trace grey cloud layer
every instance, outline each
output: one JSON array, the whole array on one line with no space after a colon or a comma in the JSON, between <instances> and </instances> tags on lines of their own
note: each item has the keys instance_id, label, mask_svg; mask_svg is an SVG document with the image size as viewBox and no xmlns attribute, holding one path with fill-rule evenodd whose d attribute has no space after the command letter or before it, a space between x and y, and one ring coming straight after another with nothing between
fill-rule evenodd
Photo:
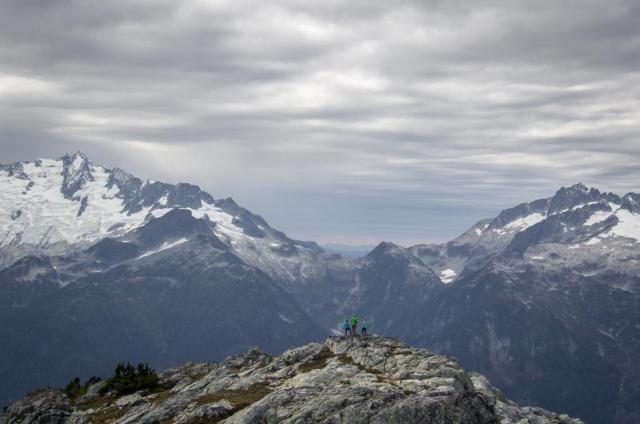
<instances>
[{"instance_id":1,"label":"grey cloud layer","mask_svg":"<svg viewBox=\"0 0 640 424\"><path fill-rule=\"evenodd\" d=\"M640 4L635 1L403 1L390 3L386 1L115 1L105 2L4 0L0 5L0 162L58 155L63 151L81 149L97 160L155 179L195 181L217 196L231 195L295 237L362 244L383 239L404 243L448 239L483 217L515 203L550 194L560 185L581 181L619 192L639 189L640 125Z\"/></svg>"}]
</instances>

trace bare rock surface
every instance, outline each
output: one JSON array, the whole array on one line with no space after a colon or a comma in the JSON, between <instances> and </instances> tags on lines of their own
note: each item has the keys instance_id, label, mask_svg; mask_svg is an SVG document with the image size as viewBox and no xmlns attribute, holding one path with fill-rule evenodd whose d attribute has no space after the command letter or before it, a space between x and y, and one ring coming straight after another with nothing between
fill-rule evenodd
<instances>
[{"instance_id":1,"label":"bare rock surface","mask_svg":"<svg viewBox=\"0 0 640 424\"><path fill-rule=\"evenodd\" d=\"M507 399L480 374L466 372L454 358L432 354L424 349L413 348L395 339L373 336L361 337L331 337L323 341L288 350L281 355L274 357L255 349L230 357L219 363L188 363L161 373L161 382L159 388L118 397L113 393L102 396L95 391L74 402L59 390L47 389L36 392L10 406L3 423L71 423L75 424L105 422L122 424L145 423L176 423L187 424L220 422L230 424L263 423L322 423L329 424L352 423L389 423L548 424L582 424L581 420L533 407L521 407Z\"/></svg>"}]
</instances>

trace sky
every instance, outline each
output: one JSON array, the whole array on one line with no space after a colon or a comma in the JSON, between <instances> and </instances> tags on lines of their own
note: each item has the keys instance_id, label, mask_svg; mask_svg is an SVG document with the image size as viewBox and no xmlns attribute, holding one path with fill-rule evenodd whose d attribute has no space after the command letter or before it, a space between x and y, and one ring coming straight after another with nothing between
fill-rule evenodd
<instances>
[{"instance_id":1,"label":"sky","mask_svg":"<svg viewBox=\"0 0 640 424\"><path fill-rule=\"evenodd\" d=\"M122 168L138 177L197 184L217 198L230 197L294 238L365 246L385 240L405 245L451 240L482 218L494 216L502 209L552 194L560 187L580 182L622 194L640 189L640 4L637 0L367 1L119 0L94 2L78 0L3 0L0 4L0 163L60 156L65 152L83 151L93 162Z\"/></svg>"}]
</instances>

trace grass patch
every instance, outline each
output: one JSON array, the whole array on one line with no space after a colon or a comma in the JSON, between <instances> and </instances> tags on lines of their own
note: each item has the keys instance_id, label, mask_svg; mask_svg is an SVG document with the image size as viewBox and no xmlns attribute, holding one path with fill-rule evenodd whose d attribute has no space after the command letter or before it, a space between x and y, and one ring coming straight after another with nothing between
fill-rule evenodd
<instances>
[{"instance_id":1,"label":"grass patch","mask_svg":"<svg viewBox=\"0 0 640 424\"><path fill-rule=\"evenodd\" d=\"M267 382L258 382L253 384L246 389L220 391L204 395L196 399L196 402L201 405L209 404L217 402L221 400L227 400L233 404L233 412L246 407L260 400L272 392Z\"/></svg>"},{"instance_id":2,"label":"grass patch","mask_svg":"<svg viewBox=\"0 0 640 424\"><path fill-rule=\"evenodd\" d=\"M397 386L397 382L398 380L387 376L376 374L376 380L380 383L384 383L392 385Z\"/></svg>"},{"instance_id":3,"label":"grass patch","mask_svg":"<svg viewBox=\"0 0 640 424\"><path fill-rule=\"evenodd\" d=\"M77 410L84 411L91 409L96 409L104 407L107 401L107 398L100 396L95 396L88 400L74 405Z\"/></svg>"},{"instance_id":4,"label":"grass patch","mask_svg":"<svg viewBox=\"0 0 640 424\"><path fill-rule=\"evenodd\" d=\"M320 352L313 357L311 361L299 365L298 370L301 373L306 373L311 371L315 369L321 369L326 366L327 360L335 356L326 346Z\"/></svg>"},{"instance_id":5,"label":"grass patch","mask_svg":"<svg viewBox=\"0 0 640 424\"><path fill-rule=\"evenodd\" d=\"M129 411L125 408L119 408L116 406L110 406L90 415L89 418L91 424L98 424L111 423L117 420L123 416Z\"/></svg>"},{"instance_id":6,"label":"grass patch","mask_svg":"<svg viewBox=\"0 0 640 424\"><path fill-rule=\"evenodd\" d=\"M171 389L178 383L176 382L166 380L153 387L148 389L143 392L143 397L156 394L168 394Z\"/></svg>"},{"instance_id":7,"label":"grass patch","mask_svg":"<svg viewBox=\"0 0 640 424\"><path fill-rule=\"evenodd\" d=\"M509 401L503 392L499 390L497 390L496 394L496 398L500 401L504 403L508 403Z\"/></svg>"},{"instance_id":8,"label":"grass patch","mask_svg":"<svg viewBox=\"0 0 640 424\"><path fill-rule=\"evenodd\" d=\"M187 420L187 424L214 424L219 422L223 419L229 416L225 414L225 417L197 417L191 418L188 422Z\"/></svg>"},{"instance_id":9,"label":"grass patch","mask_svg":"<svg viewBox=\"0 0 640 424\"><path fill-rule=\"evenodd\" d=\"M153 403L157 405L161 404L171 397L172 393L168 390L166 391L153 394L155 395L149 400Z\"/></svg>"},{"instance_id":10,"label":"grass patch","mask_svg":"<svg viewBox=\"0 0 640 424\"><path fill-rule=\"evenodd\" d=\"M204 405L214 403L223 400L229 401L233 405L231 409L220 415L215 417L195 417L187 422L190 424L210 424L217 423L244 408L249 406L265 397L273 391L269 387L267 382L258 382L253 384L246 389L221 391L204 395L195 400L200 405Z\"/></svg>"},{"instance_id":11,"label":"grass patch","mask_svg":"<svg viewBox=\"0 0 640 424\"><path fill-rule=\"evenodd\" d=\"M354 362L352 358L344 354L342 354L337 356L338 360L342 363L348 365L353 365L357 367L362 371L376 375L381 375L384 373L383 372L376 369L365 367L359 364Z\"/></svg>"},{"instance_id":12,"label":"grass patch","mask_svg":"<svg viewBox=\"0 0 640 424\"><path fill-rule=\"evenodd\" d=\"M355 363L351 357L343 354L337 356L338 360L342 363L346 365L352 365L357 367L362 371L372 374L376 377L376 381L380 383L385 383L397 386L397 380L384 374L383 372L376 369L365 367L359 364Z\"/></svg>"},{"instance_id":13,"label":"grass patch","mask_svg":"<svg viewBox=\"0 0 640 424\"><path fill-rule=\"evenodd\" d=\"M347 365L353 365L358 366L353 360L350 356L348 356L345 354L341 354L337 356L337 357L340 362Z\"/></svg>"},{"instance_id":14,"label":"grass patch","mask_svg":"<svg viewBox=\"0 0 640 424\"><path fill-rule=\"evenodd\" d=\"M363 367L361 367L361 369L368 373L376 375L382 375L383 373L383 372L373 368Z\"/></svg>"}]
</instances>

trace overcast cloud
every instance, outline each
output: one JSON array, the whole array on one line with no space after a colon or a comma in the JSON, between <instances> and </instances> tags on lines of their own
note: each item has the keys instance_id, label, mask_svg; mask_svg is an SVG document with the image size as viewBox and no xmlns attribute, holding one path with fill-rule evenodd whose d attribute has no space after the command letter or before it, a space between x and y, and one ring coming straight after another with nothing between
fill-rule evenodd
<instances>
[{"instance_id":1,"label":"overcast cloud","mask_svg":"<svg viewBox=\"0 0 640 424\"><path fill-rule=\"evenodd\" d=\"M120 167L140 177L197 183L216 197L231 197L295 238L355 244L374 243L382 239L406 244L452 239L482 217L494 216L500 209L553 193L558 187L579 181L615 192L640 191L640 4L637 0L433 1L219 1L211 0L163 1L3 0L0 4L0 162L59 156L64 152L82 150L95 162Z\"/></svg>"}]
</instances>

